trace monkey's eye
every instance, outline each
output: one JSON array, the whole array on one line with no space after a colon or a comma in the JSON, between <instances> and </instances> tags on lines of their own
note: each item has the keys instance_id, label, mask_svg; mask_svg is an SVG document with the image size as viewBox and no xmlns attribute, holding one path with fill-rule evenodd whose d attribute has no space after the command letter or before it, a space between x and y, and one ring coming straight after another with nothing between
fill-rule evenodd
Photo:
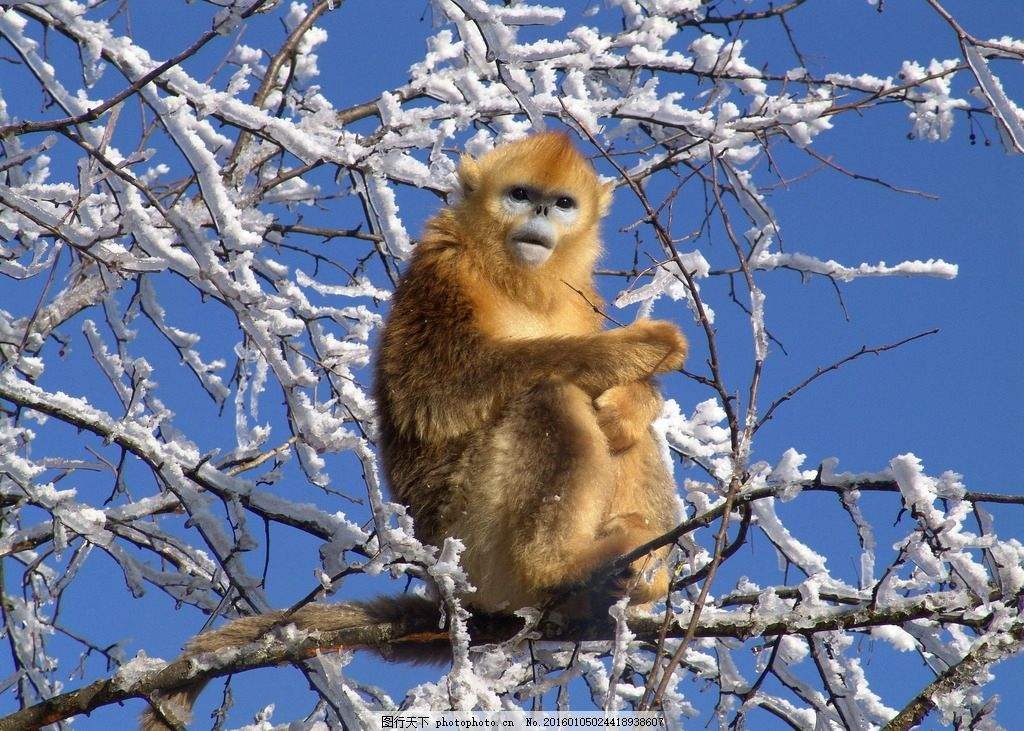
<instances>
[{"instance_id":1,"label":"monkey's eye","mask_svg":"<svg viewBox=\"0 0 1024 731\"><path fill-rule=\"evenodd\" d=\"M521 187L514 187L509 191L509 195L513 200L518 201L525 201L529 199L529 192L525 188Z\"/></svg>"},{"instance_id":2,"label":"monkey's eye","mask_svg":"<svg viewBox=\"0 0 1024 731\"><path fill-rule=\"evenodd\" d=\"M567 210L576 207L576 203L574 199L568 196L560 196L556 201L556 206L562 209Z\"/></svg>"}]
</instances>

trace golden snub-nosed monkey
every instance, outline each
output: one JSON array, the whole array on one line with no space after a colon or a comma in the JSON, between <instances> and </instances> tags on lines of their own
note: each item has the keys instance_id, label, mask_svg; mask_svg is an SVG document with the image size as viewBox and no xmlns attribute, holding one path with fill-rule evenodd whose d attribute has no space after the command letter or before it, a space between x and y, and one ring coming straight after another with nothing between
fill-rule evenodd
<instances>
[{"instance_id":1,"label":"golden snub-nosed monkey","mask_svg":"<svg viewBox=\"0 0 1024 731\"><path fill-rule=\"evenodd\" d=\"M463 197L431 220L398 287L379 351L376 390L383 457L392 492L412 512L418 537L436 545L451 535L464 541L463 563L476 590L465 602L485 611L506 611L540 603L553 589L586 579L597 568L676 525L677 513L673 482L656 449L650 426L661 406L652 376L681 367L688 345L674 324L644 320L619 329L603 330L592 276L600 252L599 223L609 204L611 191L564 134L546 133L501 146L476 159L464 156L458 169ZM663 569L633 589L634 601L648 601L667 590Z\"/></svg>"}]
</instances>

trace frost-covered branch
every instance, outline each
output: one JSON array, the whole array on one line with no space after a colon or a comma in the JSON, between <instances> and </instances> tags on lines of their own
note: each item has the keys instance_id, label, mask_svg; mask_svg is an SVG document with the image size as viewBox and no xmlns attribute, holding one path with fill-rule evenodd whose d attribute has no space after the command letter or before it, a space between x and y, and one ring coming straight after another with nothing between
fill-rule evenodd
<instances>
[{"instance_id":1,"label":"frost-covered branch","mask_svg":"<svg viewBox=\"0 0 1024 731\"><path fill-rule=\"evenodd\" d=\"M988 57L998 57L1024 60L1024 45L1008 39L1004 42L983 41L968 33L958 21L936 0L927 0L930 6L949 24L956 34L966 63L979 84L976 92L984 101L988 110L997 121L1000 135L1008 152L1024 154L1024 110L1013 102L1007 95L1000 80L991 70Z\"/></svg>"},{"instance_id":2,"label":"frost-covered branch","mask_svg":"<svg viewBox=\"0 0 1024 731\"><path fill-rule=\"evenodd\" d=\"M965 711L960 701L964 688L976 684L980 675L986 675L990 666L1020 652L1024 647L1024 626L1018 621L1010 630L991 639L981 639L962 660L951 666L923 689L917 696L883 727L885 731L907 731L918 726L932 710L937 710L941 713L943 723L961 719Z\"/></svg>"},{"instance_id":3,"label":"frost-covered branch","mask_svg":"<svg viewBox=\"0 0 1024 731\"><path fill-rule=\"evenodd\" d=\"M798 207L778 205L796 179L829 174L906 193L857 161L840 165L826 141L860 134L853 120L874 115L901 137L941 142L966 120L972 133L996 130L1008 149L1020 151L1024 122L1008 62L1024 59L1024 40L975 37L936 0L920 3L923 15L937 13L958 37L962 57L883 55L844 69L802 49L801 24L822 10L805 1L618 0L574 6L491 0L431 0L432 23L411 24L423 44L407 74L357 96L344 81L352 70L328 39L382 34L374 3L245 1L189 3L173 11L183 39L162 58L146 25L131 22L145 3L3 2L0 17L0 375L0 606L10 662L4 712L68 714L167 687L200 669L178 664L150 674L138 659L113 678L61 695L69 664L95 680L123 661L124 637L96 637L74 626L82 590L130 599L154 588L189 635L209 620L267 612L282 564L310 579L305 601L332 592L347 600L349 577L403 576L432 585L448 617L450 632L422 626L423 638L451 649L452 669L394 699L365 683L343 653L307 661L311 650L370 643L370 631L328 639L279 637L245 657L211 659L217 673L242 671L250 663L295 662L317 688L309 721L355 726L373 708L489 708L589 696L611 711L658 701L667 711L751 724L764 712L798 729L880 725L896 713L872 689L879 665L863 667L850 644L853 631L897 652L917 651L943 681L907 707L915 718L929 702L987 719L985 646L1012 646L1019 617L1023 549L985 507L1024 505L1020 490L970 491L953 471L933 477L897 444L886 470L840 474L826 454L768 453L760 439L779 408L826 374L866 354L881 354L915 338L853 352L766 401L788 315L805 301L778 270L827 279L839 295L872 279L955 278L959 265L896 240L856 258L832 240L799 241L788 226ZM541 128L565 129L620 190L606 232L605 297L627 315L676 319L692 341L684 388L666 378L666 407L654 427L677 477L685 516L679 526L608 567L612 575L656 547L671 546L674 588L650 617L622 612L587 632L550 626L540 611L505 619L471 617L457 543L423 546L405 507L387 501L377 458L370 362L389 299L428 211L457 196L456 160ZM817 533L797 530L789 512L824 503L837 511L829 531L848 530L855 566ZM751 543L776 555L779 569L744 563ZM835 332L806 337L815 364ZM877 3L861 3L878 23L896 19ZM781 170L809 157L815 168L788 178ZM385 645L413 629L391 626ZM715 574L747 576L724 587Z\"/></svg>"},{"instance_id":4,"label":"frost-covered branch","mask_svg":"<svg viewBox=\"0 0 1024 731\"><path fill-rule=\"evenodd\" d=\"M132 698L152 696L155 692L173 690L198 679L209 679L285 663L296 663L324 652L367 650L383 654L409 653L414 646L433 647L449 643L448 631L438 629L435 617L410 613L390 621L341 630L299 633L288 625L235 652L205 655L168 663L142 655L124 666L112 677L52 698L40 704L0 719L0 731L12 731L37 727ZM890 607L871 609L861 606L826 608L815 611L790 610L756 617L749 612L711 612L696 626L695 637L747 639L760 636L795 635L810 637L817 633L837 630L870 631L872 627L922 620L980 625L994 614L994 608L978 616L967 616L977 605L963 607L960 594L951 592L948 596L931 595L918 599L901 601ZM535 641L600 643L608 645L614 632L614 623L608 621L563 627L545 625L530 632ZM481 616L472 619L468 628L475 645L501 643L517 636L523 621L517 617ZM661 630L659 618L633 619L630 624L634 642L648 643L656 640ZM988 648L965 660L966 664L993 663L1015 651L1015 646L1005 646L1001 651ZM677 625L667 635L680 638L689 631Z\"/></svg>"}]
</instances>

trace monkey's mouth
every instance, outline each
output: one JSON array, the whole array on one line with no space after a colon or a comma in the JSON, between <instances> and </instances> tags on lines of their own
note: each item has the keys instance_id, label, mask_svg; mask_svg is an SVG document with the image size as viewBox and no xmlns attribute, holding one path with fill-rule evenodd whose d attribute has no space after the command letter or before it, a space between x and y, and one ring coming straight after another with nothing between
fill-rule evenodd
<instances>
[{"instance_id":1,"label":"monkey's mouth","mask_svg":"<svg viewBox=\"0 0 1024 731\"><path fill-rule=\"evenodd\" d=\"M521 246L537 246L549 250L553 249L553 242L548 239L538 236L530 234L516 236L514 239L514 243Z\"/></svg>"},{"instance_id":2,"label":"monkey's mouth","mask_svg":"<svg viewBox=\"0 0 1024 731\"><path fill-rule=\"evenodd\" d=\"M510 241L511 248L522 264L528 267L533 268L543 265L550 257L554 248L554 241L548 238L526 232L514 234Z\"/></svg>"}]
</instances>

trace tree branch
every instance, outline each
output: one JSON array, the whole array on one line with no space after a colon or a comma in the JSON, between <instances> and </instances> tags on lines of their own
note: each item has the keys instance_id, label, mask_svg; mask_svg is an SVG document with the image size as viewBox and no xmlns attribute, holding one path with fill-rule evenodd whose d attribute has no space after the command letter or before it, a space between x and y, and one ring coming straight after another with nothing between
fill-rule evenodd
<instances>
[{"instance_id":1,"label":"tree branch","mask_svg":"<svg viewBox=\"0 0 1024 731\"><path fill-rule=\"evenodd\" d=\"M178 54L141 76L120 92L93 108L83 113L54 120L44 121L26 121L0 126L0 139L32 132L56 130L96 120L103 114L137 92L168 70L178 65L196 53L211 40L221 35L221 26L233 19L231 15L226 15L224 20L206 32L191 45ZM237 17L243 19L257 12L266 0L256 0L247 8L239 13Z\"/></svg>"},{"instance_id":2,"label":"tree branch","mask_svg":"<svg viewBox=\"0 0 1024 731\"><path fill-rule=\"evenodd\" d=\"M1024 624L1018 619L1009 633L1001 633L990 639L986 639L973 649L959 662L951 666L923 689L884 727L882 731L908 731L921 723L931 710L938 708L937 697L971 684L974 676L988 665L1006 659L1020 651L1024 645Z\"/></svg>"},{"instance_id":3,"label":"tree branch","mask_svg":"<svg viewBox=\"0 0 1024 731\"><path fill-rule=\"evenodd\" d=\"M708 24L728 25L734 23L762 20L773 17L781 17L804 4L807 0L790 0L792 1L776 7L771 7L767 10L742 12L726 16L709 16L700 20L693 19L679 22L679 26L695 26L699 27Z\"/></svg>"},{"instance_id":4,"label":"tree branch","mask_svg":"<svg viewBox=\"0 0 1024 731\"><path fill-rule=\"evenodd\" d=\"M0 719L0 731L20 731L36 728L132 698L142 698L218 677L286 663L298 663L322 653L344 650L372 650L386 657L400 653L405 657L421 649L424 657L450 645L447 630L438 628L436 615L406 613L394 619L336 631L322 631L298 637L284 633L269 635L235 652L211 653L175 661L153 671L137 673L124 669L110 677L56 696ZM838 630L866 630L875 626L897 624L924 618L942 622L965 622L963 614L977 610L978 601L963 607L963 593L952 591L901 600L882 608L868 609L866 601L855 607L825 607L784 611L770 616L753 616L746 610L717 614L712 618L705 617L693 628L695 637L748 639L789 634L812 635L818 632ZM613 641L615 626L611 620L559 626L551 622L538 628L536 639L556 642ZM481 615L472 618L469 626L474 644L491 644L509 640L521 630L523 621L519 617ZM662 620L654 616L631 620L630 627L639 641L656 642L662 627ZM1006 658L1012 651L1000 646L983 651L979 648L976 662L970 653L963 663L975 663L972 667ZM690 617L685 614L667 634L671 637L684 637ZM972 614L971 622L985 620Z\"/></svg>"},{"instance_id":5,"label":"tree branch","mask_svg":"<svg viewBox=\"0 0 1024 731\"><path fill-rule=\"evenodd\" d=\"M812 374L771 403L769 407L757 423L755 427L755 432L771 419L776 409L820 377L832 371L837 370L847 363L857 359L866 354L872 354L877 355L887 351L892 350L919 339L939 333L938 327L908 337L896 342L874 347L863 346L857 351L825 367L820 367Z\"/></svg>"}]
</instances>

